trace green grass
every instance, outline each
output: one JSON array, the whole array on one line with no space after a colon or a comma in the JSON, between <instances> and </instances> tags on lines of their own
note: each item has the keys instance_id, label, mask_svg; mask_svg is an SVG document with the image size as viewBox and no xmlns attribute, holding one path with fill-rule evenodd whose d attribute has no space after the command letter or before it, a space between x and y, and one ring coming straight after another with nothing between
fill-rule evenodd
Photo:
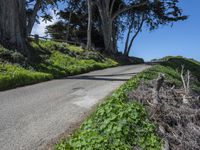
<instances>
[{"instance_id":1,"label":"green grass","mask_svg":"<svg viewBox=\"0 0 200 150\"><path fill-rule=\"evenodd\" d=\"M74 75L91 71L97 69L101 69L116 66L119 64L110 59L106 59L106 61L102 62L98 62L92 59L87 60L74 58L75 57L71 57L68 55L66 55L58 51L54 51L51 55L46 61L39 64L37 69L43 72L51 73L52 74L56 77L71 75Z\"/></svg>"},{"instance_id":2,"label":"green grass","mask_svg":"<svg viewBox=\"0 0 200 150\"><path fill-rule=\"evenodd\" d=\"M154 79L158 76L159 73L164 73L169 83L177 86L181 86L181 81L179 68L180 68L183 62L186 68L191 68L192 74L196 76L200 67L200 62L192 61L193 65L191 65L191 60L177 57L176 59L174 56L175 61L170 60L160 65L153 66L152 68L146 70L134 77L123 85L117 90L100 105L97 109L81 126L69 139L63 140L55 146L55 149L60 150L91 150L95 149L102 150L110 150L114 149L125 150L133 149L133 147L138 147L147 150L157 150L161 149L162 141L156 133L157 126L151 122L148 118L148 114L145 109L142 105L135 102L129 102L128 100L127 93L132 90L136 89L142 80L146 81ZM195 85L199 85L198 81Z\"/></svg>"},{"instance_id":3,"label":"green grass","mask_svg":"<svg viewBox=\"0 0 200 150\"><path fill-rule=\"evenodd\" d=\"M27 70L19 66L11 64L2 64L1 62L0 67L0 90L5 90L9 88L14 88L20 86L37 83L43 81L49 80L53 78L54 77L50 74L43 73L29 70Z\"/></svg>"},{"instance_id":4,"label":"green grass","mask_svg":"<svg viewBox=\"0 0 200 150\"><path fill-rule=\"evenodd\" d=\"M42 49L45 53L39 55L43 58L42 61L35 66L36 70L43 72L49 73L53 75L56 78L63 76L74 75L91 71L93 70L102 69L119 65L117 62L99 53L99 52L84 50L77 46L70 45L66 44L62 44L57 42L44 41L40 41L39 45L32 43L33 47L38 50L38 51ZM86 56L85 52L89 54ZM50 55L45 55L48 54ZM100 59L103 58L105 59Z\"/></svg>"},{"instance_id":5,"label":"green grass","mask_svg":"<svg viewBox=\"0 0 200 150\"><path fill-rule=\"evenodd\" d=\"M66 44L52 41L43 41L41 39L37 45L34 41L30 42L33 56L33 62L28 64L26 58L15 50L10 50L6 49L0 45L0 90L3 90L40 82L55 78L65 77L70 75L74 75L88 72L94 70L117 66L120 64L110 58L95 51L90 51L81 49L80 47Z\"/></svg>"},{"instance_id":6,"label":"green grass","mask_svg":"<svg viewBox=\"0 0 200 150\"><path fill-rule=\"evenodd\" d=\"M167 59L167 61L162 63L163 66L171 67L171 68L180 72L181 70L181 66L184 65L185 71L189 70L191 72L193 79L194 77L196 81L193 81L193 84L191 88L195 91L199 93L200 93L200 62L197 61L192 59L188 59L180 56L176 57L171 57Z\"/></svg>"},{"instance_id":7,"label":"green grass","mask_svg":"<svg viewBox=\"0 0 200 150\"><path fill-rule=\"evenodd\" d=\"M166 62L163 62L162 65L164 66L168 66L174 69L176 69L180 71L181 69L181 65L184 65L185 70L190 70L192 72L193 76L195 76L200 82L200 62L197 61L192 59L188 59L180 56L176 57L168 57L166 60Z\"/></svg>"},{"instance_id":8,"label":"green grass","mask_svg":"<svg viewBox=\"0 0 200 150\"><path fill-rule=\"evenodd\" d=\"M71 50L76 52L80 52L80 53L85 51L81 48L76 46L70 45L68 45L65 47Z\"/></svg>"},{"instance_id":9,"label":"green grass","mask_svg":"<svg viewBox=\"0 0 200 150\"><path fill-rule=\"evenodd\" d=\"M85 51L81 48L82 47L77 46L64 43L57 42L53 41L46 41L40 40L39 43L39 45L32 41L32 42L30 43L36 47L40 46L45 49L52 51L52 50L56 50L56 51L62 48L69 49L71 51L77 52L81 53Z\"/></svg>"}]
</instances>

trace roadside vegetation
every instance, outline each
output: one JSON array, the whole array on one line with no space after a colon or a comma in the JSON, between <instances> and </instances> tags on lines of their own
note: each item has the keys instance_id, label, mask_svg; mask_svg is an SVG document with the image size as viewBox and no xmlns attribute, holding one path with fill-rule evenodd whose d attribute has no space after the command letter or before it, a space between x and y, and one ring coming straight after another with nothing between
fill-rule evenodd
<instances>
[{"instance_id":1,"label":"roadside vegetation","mask_svg":"<svg viewBox=\"0 0 200 150\"><path fill-rule=\"evenodd\" d=\"M40 40L39 43L31 42L32 60L28 62L26 58L15 50L9 50L0 45L0 90L3 90L25 85L36 83L48 80L55 78L65 77L70 75L74 75L87 72L94 70L117 66L121 63L116 61L96 51L89 50L85 50L80 47L61 43L52 41L44 41Z\"/></svg>"},{"instance_id":2,"label":"roadside vegetation","mask_svg":"<svg viewBox=\"0 0 200 150\"><path fill-rule=\"evenodd\" d=\"M101 104L97 109L81 126L72 136L64 140L60 141L55 147L55 149L60 150L87 149L133 149L159 150L164 146L166 146L166 140L163 135L160 134L159 129L159 122L153 117L149 108L147 104L140 101L140 96L143 94L140 90L138 96L133 96L136 90L141 87L141 84L153 83L160 73L165 74L166 85L176 87L176 89L182 89L181 70L181 66L184 65L185 69L189 69L194 78L196 82L193 82L191 86L191 90L194 90L196 94L200 94L200 77L199 75L200 63L196 61L180 57L169 57L164 59L166 61L158 65L156 65L135 76L130 80L123 85L117 90ZM169 145L172 149L181 148L173 145L176 141L169 141ZM174 120L169 120L168 124L167 124L169 128L173 128L175 124L170 124ZM145 98L150 97L151 91L149 91L150 87L149 86L146 94ZM173 136L173 130L169 130L169 134ZM160 119L162 124L164 122L161 117ZM192 141L195 140L190 137ZM184 138L188 141L190 139ZM154 110L157 109L153 106ZM166 120L171 118L165 118ZM154 86L153 84L150 86Z\"/></svg>"},{"instance_id":3,"label":"roadside vegetation","mask_svg":"<svg viewBox=\"0 0 200 150\"><path fill-rule=\"evenodd\" d=\"M32 42L32 46L34 47L34 51L38 53L36 57L38 62L34 62L34 68L42 72L50 73L51 74L55 77L65 76L78 74L91 71L94 70L112 67L119 65L119 63L105 55L104 55L97 51L87 50L82 49L80 46L76 46L63 43L60 43L52 41L39 41L38 45L37 43Z\"/></svg>"},{"instance_id":4,"label":"roadside vegetation","mask_svg":"<svg viewBox=\"0 0 200 150\"><path fill-rule=\"evenodd\" d=\"M18 65L16 65L5 63L7 64L0 64L0 90L9 89L7 88L12 88L24 85L32 84L37 83L43 81L49 80L53 78L54 77L50 74L38 72L25 69Z\"/></svg>"}]
</instances>

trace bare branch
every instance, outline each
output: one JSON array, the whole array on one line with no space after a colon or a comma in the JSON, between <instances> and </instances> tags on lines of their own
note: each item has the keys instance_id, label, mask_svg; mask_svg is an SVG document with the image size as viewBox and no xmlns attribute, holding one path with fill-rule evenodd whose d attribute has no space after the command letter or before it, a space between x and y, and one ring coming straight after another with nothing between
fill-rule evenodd
<instances>
[{"instance_id":1,"label":"bare branch","mask_svg":"<svg viewBox=\"0 0 200 150\"><path fill-rule=\"evenodd\" d=\"M182 94L183 98L183 103L187 104L188 103L188 99L187 99L190 93L190 82L191 74L189 70L187 70L187 72L186 76L187 80L185 80L184 75L184 65L182 65L181 73L181 77L183 85L184 90L184 94Z\"/></svg>"},{"instance_id":2,"label":"bare branch","mask_svg":"<svg viewBox=\"0 0 200 150\"><path fill-rule=\"evenodd\" d=\"M190 90L190 82L191 74L189 70L187 72L187 96L189 94Z\"/></svg>"},{"instance_id":3,"label":"bare branch","mask_svg":"<svg viewBox=\"0 0 200 150\"><path fill-rule=\"evenodd\" d=\"M200 96L197 96L197 100L200 100Z\"/></svg>"},{"instance_id":4,"label":"bare branch","mask_svg":"<svg viewBox=\"0 0 200 150\"><path fill-rule=\"evenodd\" d=\"M159 77L157 78L155 88L153 90L153 97L154 95L153 102L154 104L158 104L160 100L159 96L159 92L164 82L165 78L165 74L159 74Z\"/></svg>"},{"instance_id":5,"label":"bare branch","mask_svg":"<svg viewBox=\"0 0 200 150\"><path fill-rule=\"evenodd\" d=\"M174 84L171 88L171 90L174 90L175 89L175 85Z\"/></svg>"},{"instance_id":6,"label":"bare branch","mask_svg":"<svg viewBox=\"0 0 200 150\"><path fill-rule=\"evenodd\" d=\"M187 93L187 89L184 77L184 65L182 65L181 73L181 77L183 85L185 92L186 93Z\"/></svg>"},{"instance_id":7,"label":"bare branch","mask_svg":"<svg viewBox=\"0 0 200 150\"><path fill-rule=\"evenodd\" d=\"M157 79L156 87L156 91L159 92L161 87L162 87L162 86L164 82L165 76L165 74L160 74L158 78Z\"/></svg>"}]
</instances>

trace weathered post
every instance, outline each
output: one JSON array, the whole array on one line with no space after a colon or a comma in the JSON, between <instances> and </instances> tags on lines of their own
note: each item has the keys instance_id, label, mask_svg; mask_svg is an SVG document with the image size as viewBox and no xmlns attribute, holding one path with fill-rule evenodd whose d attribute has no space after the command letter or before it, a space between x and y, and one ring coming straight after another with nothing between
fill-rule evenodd
<instances>
[{"instance_id":1,"label":"weathered post","mask_svg":"<svg viewBox=\"0 0 200 150\"><path fill-rule=\"evenodd\" d=\"M39 44L39 35L35 34L34 37L35 42L38 44Z\"/></svg>"}]
</instances>

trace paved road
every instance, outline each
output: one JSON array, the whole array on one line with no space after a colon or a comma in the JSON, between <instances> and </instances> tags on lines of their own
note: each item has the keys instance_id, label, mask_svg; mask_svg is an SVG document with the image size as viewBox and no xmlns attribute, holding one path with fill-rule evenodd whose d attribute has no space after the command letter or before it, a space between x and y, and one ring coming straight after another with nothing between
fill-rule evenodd
<instances>
[{"instance_id":1,"label":"paved road","mask_svg":"<svg viewBox=\"0 0 200 150\"><path fill-rule=\"evenodd\" d=\"M107 69L88 73L63 79L54 80L47 82L6 91L0 93L0 150L18 150L41 149L52 139L56 138L72 125L81 120L91 109L105 97L135 74L149 67L146 65L135 65L131 66L126 66Z\"/></svg>"}]
</instances>

